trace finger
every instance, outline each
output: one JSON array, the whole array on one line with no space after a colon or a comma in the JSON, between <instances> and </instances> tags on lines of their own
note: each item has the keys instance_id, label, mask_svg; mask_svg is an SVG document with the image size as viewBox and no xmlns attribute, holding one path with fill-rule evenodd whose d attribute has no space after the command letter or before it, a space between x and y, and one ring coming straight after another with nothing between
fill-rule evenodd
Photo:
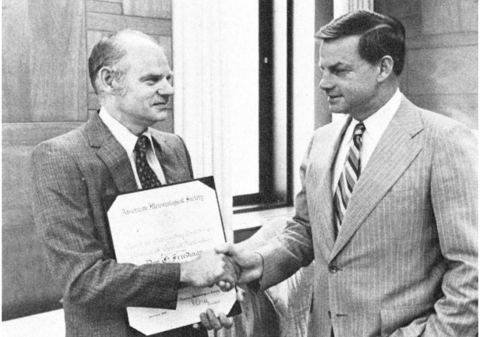
<instances>
[{"instance_id":1,"label":"finger","mask_svg":"<svg viewBox=\"0 0 480 337\"><path fill-rule=\"evenodd\" d=\"M233 287L234 286L230 283L226 282L225 283L223 287L220 287L220 288L223 292L227 292L231 290Z\"/></svg>"},{"instance_id":2,"label":"finger","mask_svg":"<svg viewBox=\"0 0 480 337\"><path fill-rule=\"evenodd\" d=\"M207 311L208 321L209 319L211 326L214 328L212 329L218 330L222 328L221 324L217 317L216 317L214 312L212 309L208 309Z\"/></svg>"},{"instance_id":3,"label":"finger","mask_svg":"<svg viewBox=\"0 0 480 337\"><path fill-rule=\"evenodd\" d=\"M234 280L230 280L228 281L219 281L217 284L217 285L222 291L227 292L234 288L235 286L235 282L232 281Z\"/></svg>"},{"instance_id":4,"label":"finger","mask_svg":"<svg viewBox=\"0 0 480 337\"><path fill-rule=\"evenodd\" d=\"M218 317L221 325L222 325L222 327L229 329L233 326L233 320L229 319L224 313L220 313Z\"/></svg>"},{"instance_id":5,"label":"finger","mask_svg":"<svg viewBox=\"0 0 480 337\"><path fill-rule=\"evenodd\" d=\"M226 292L230 291L233 287L229 282L222 281L218 281L216 285L220 288L221 291Z\"/></svg>"},{"instance_id":6,"label":"finger","mask_svg":"<svg viewBox=\"0 0 480 337\"><path fill-rule=\"evenodd\" d=\"M230 253L230 251L232 247L232 245L228 243L222 243L215 247L214 249L217 254L226 254Z\"/></svg>"},{"instance_id":7,"label":"finger","mask_svg":"<svg viewBox=\"0 0 480 337\"><path fill-rule=\"evenodd\" d=\"M226 292L230 291L233 287L234 286L230 283L226 282L224 288L222 290Z\"/></svg>"},{"instance_id":8,"label":"finger","mask_svg":"<svg viewBox=\"0 0 480 337\"><path fill-rule=\"evenodd\" d=\"M222 276L220 281L223 281L225 283L229 283L234 285L236 282L235 278L231 275L227 274Z\"/></svg>"},{"instance_id":9,"label":"finger","mask_svg":"<svg viewBox=\"0 0 480 337\"><path fill-rule=\"evenodd\" d=\"M210 322L206 313L201 313L200 315L200 319L203 326L208 330L212 330L213 328Z\"/></svg>"}]
</instances>

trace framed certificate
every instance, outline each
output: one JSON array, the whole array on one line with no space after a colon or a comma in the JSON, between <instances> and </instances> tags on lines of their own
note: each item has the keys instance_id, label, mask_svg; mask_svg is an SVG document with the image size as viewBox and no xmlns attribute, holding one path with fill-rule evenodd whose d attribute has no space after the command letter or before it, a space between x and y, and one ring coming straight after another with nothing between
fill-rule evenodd
<instances>
[{"instance_id":1,"label":"framed certificate","mask_svg":"<svg viewBox=\"0 0 480 337\"><path fill-rule=\"evenodd\" d=\"M106 201L110 206L107 213L113 246L118 263L130 263L138 265L149 263L182 263L196 258L204 251L226 241L213 176L176 184L166 185L158 188L119 195L114 201ZM179 290L176 310L133 307L127 308L129 323L131 327L147 335L161 332L198 322L200 314L210 308L217 312L231 313L239 311L235 291L223 292L216 286L199 288L190 287Z\"/></svg>"}]
</instances>

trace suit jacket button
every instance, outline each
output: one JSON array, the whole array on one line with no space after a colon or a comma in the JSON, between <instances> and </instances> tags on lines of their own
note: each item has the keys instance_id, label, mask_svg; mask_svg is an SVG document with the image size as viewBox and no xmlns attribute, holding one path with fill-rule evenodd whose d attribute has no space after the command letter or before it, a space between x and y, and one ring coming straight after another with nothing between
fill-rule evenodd
<instances>
[{"instance_id":1,"label":"suit jacket button","mask_svg":"<svg viewBox=\"0 0 480 337\"><path fill-rule=\"evenodd\" d=\"M328 268L329 272L333 274L335 274L338 270L338 268L334 265L329 265Z\"/></svg>"}]
</instances>

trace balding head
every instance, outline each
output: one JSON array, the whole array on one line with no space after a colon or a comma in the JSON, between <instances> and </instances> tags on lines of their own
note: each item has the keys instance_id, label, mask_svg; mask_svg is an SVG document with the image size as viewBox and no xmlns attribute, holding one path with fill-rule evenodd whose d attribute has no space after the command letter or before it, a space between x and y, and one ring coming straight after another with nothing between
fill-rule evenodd
<instances>
[{"instance_id":1,"label":"balding head","mask_svg":"<svg viewBox=\"0 0 480 337\"><path fill-rule=\"evenodd\" d=\"M93 48L89 58L89 75L91 83L97 95L102 96L103 92L101 86L97 84L99 71L105 67L109 68L116 80L120 84L119 91L123 82L123 77L129 67L129 63L125 61L127 54L137 51L143 46L159 48L163 53L163 50L153 38L141 32L127 29L109 35L101 38L99 42Z\"/></svg>"}]
</instances>

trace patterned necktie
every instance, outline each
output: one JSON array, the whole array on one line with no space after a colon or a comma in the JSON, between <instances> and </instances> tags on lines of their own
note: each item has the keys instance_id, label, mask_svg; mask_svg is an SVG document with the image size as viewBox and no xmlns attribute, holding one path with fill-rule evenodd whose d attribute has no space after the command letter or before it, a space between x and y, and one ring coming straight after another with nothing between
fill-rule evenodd
<instances>
[{"instance_id":1,"label":"patterned necktie","mask_svg":"<svg viewBox=\"0 0 480 337\"><path fill-rule=\"evenodd\" d=\"M353 134L353 141L350 146L344 168L341 174L338 185L336 189L334 197L335 224L335 238L338 236L347 206L355 185L360 175L361 166L360 157L360 152L362 145L362 136L365 130L364 123L360 123L355 126Z\"/></svg>"},{"instance_id":2,"label":"patterned necktie","mask_svg":"<svg viewBox=\"0 0 480 337\"><path fill-rule=\"evenodd\" d=\"M135 155L135 162L137 173L143 190L161 186L161 184L156 175L149 165L147 161L147 150L150 145L150 142L147 136L143 135L138 138L138 139L134 149Z\"/></svg>"}]
</instances>

